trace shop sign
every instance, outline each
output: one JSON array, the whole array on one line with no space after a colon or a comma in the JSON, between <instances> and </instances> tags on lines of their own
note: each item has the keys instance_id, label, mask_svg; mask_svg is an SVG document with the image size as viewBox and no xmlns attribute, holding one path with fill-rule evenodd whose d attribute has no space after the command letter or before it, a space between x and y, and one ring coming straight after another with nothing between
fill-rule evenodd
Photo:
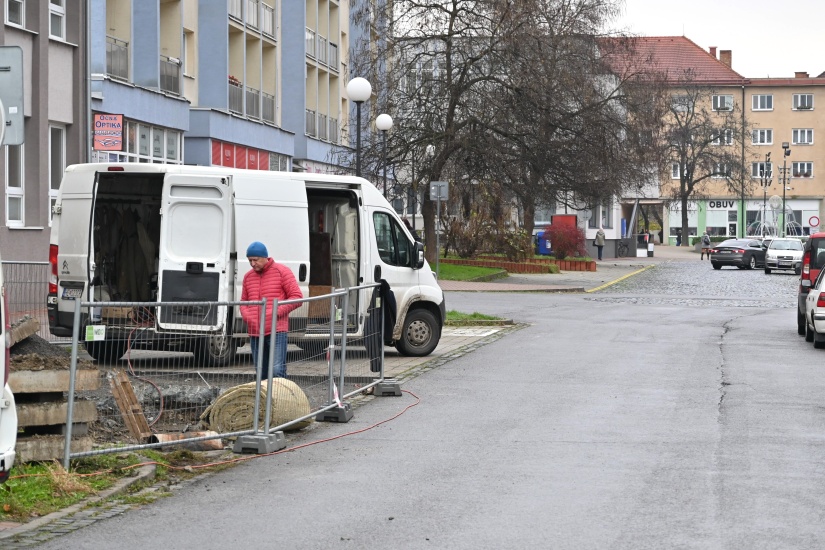
<instances>
[{"instance_id":1,"label":"shop sign","mask_svg":"<svg viewBox=\"0 0 825 550\"><path fill-rule=\"evenodd\" d=\"M93 117L93 149L100 151L121 151L123 139L123 115L105 114L95 114Z\"/></svg>"},{"instance_id":2,"label":"shop sign","mask_svg":"<svg viewBox=\"0 0 825 550\"><path fill-rule=\"evenodd\" d=\"M736 200L712 200L708 202L708 208L713 209L728 209L736 207Z\"/></svg>"}]
</instances>

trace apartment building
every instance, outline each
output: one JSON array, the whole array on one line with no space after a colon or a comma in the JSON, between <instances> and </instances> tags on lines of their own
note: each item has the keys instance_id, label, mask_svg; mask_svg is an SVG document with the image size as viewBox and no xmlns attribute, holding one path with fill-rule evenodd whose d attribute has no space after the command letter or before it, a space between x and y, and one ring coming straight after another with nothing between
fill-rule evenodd
<instances>
[{"instance_id":1,"label":"apartment building","mask_svg":"<svg viewBox=\"0 0 825 550\"><path fill-rule=\"evenodd\" d=\"M23 55L23 94L24 144L4 146L2 155L3 195L3 222L0 226L0 242L4 261L46 261L48 257L49 229L51 222L51 210L65 165L84 160L86 147L86 116L83 99L87 88L85 73L85 3L65 0L2 0L3 23L0 29L0 45L20 47Z\"/></svg>"},{"instance_id":2,"label":"apartment building","mask_svg":"<svg viewBox=\"0 0 825 550\"><path fill-rule=\"evenodd\" d=\"M773 234L782 227L781 206L777 208L779 197L783 197L788 227L787 234L807 234L819 230L825 198L825 148L815 140L825 141L825 122L816 113L816 100L825 101L825 78L811 77L806 72L796 72L793 78L774 78L750 79L746 89L745 107L752 130L751 146L755 156L751 163L751 178L760 184L757 195L748 198L746 208L748 234L761 234L760 222L764 220L767 232ZM767 172L768 178L760 177Z\"/></svg>"}]
</instances>

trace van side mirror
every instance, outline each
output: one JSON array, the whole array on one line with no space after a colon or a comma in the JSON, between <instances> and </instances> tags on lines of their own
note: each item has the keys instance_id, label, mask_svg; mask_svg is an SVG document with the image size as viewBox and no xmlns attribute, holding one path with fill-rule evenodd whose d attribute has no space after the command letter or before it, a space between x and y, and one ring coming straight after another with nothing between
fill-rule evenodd
<instances>
[{"instance_id":1,"label":"van side mirror","mask_svg":"<svg viewBox=\"0 0 825 550\"><path fill-rule=\"evenodd\" d=\"M414 244L414 262L413 269L419 269L423 268L425 262L424 253L424 247L423 243L416 241Z\"/></svg>"}]
</instances>

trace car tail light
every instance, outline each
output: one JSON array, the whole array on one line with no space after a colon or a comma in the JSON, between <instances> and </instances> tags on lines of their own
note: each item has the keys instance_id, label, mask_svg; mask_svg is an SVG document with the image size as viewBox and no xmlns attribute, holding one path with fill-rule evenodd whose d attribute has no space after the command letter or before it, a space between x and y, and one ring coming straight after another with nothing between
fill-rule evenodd
<instances>
[{"instance_id":1,"label":"car tail light","mask_svg":"<svg viewBox=\"0 0 825 550\"><path fill-rule=\"evenodd\" d=\"M811 252L812 251L808 250L804 252L802 262L801 279L810 279L810 264Z\"/></svg>"},{"instance_id":2,"label":"car tail light","mask_svg":"<svg viewBox=\"0 0 825 550\"><path fill-rule=\"evenodd\" d=\"M50 274L48 286L48 293L51 295L57 295L58 273L58 269L57 265L58 259L58 245L50 245L49 254Z\"/></svg>"},{"instance_id":3,"label":"car tail light","mask_svg":"<svg viewBox=\"0 0 825 550\"><path fill-rule=\"evenodd\" d=\"M738 249L734 251L739 254L744 254L745 252L745 250L743 249Z\"/></svg>"},{"instance_id":4,"label":"car tail light","mask_svg":"<svg viewBox=\"0 0 825 550\"><path fill-rule=\"evenodd\" d=\"M817 299L816 306L817 307L821 307L825 308L825 294L820 293Z\"/></svg>"}]
</instances>

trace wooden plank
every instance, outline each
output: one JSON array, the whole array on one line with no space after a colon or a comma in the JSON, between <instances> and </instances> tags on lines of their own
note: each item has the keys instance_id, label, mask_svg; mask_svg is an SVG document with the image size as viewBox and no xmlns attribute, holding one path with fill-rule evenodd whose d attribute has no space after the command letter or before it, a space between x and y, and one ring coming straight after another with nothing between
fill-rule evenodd
<instances>
[{"instance_id":1,"label":"wooden plank","mask_svg":"<svg viewBox=\"0 0 825 550\"><path fill-rule=\"evenodd\" d=\"M113 395L127 427L131 435L138 441L142 442L148 439L152 434L147 421L138 402L131 384L126 374L122 371L116 371L108 376L112 390Z\"/></svg>"},{"instance_id":2,"label":"wooden plank","mask_svg":"<svg viewBox=\"0 0 825 550\"><path fill-rule=\"evenodd\" d=\"M61 370L47 370L31 371L25 370L11 371L8 382L14 394L61 392L69 391L69 369ZM84 369L76 371L75 391L90 391L100 389L100 375L98 369Z\"/></svg>"}]
</instances>

